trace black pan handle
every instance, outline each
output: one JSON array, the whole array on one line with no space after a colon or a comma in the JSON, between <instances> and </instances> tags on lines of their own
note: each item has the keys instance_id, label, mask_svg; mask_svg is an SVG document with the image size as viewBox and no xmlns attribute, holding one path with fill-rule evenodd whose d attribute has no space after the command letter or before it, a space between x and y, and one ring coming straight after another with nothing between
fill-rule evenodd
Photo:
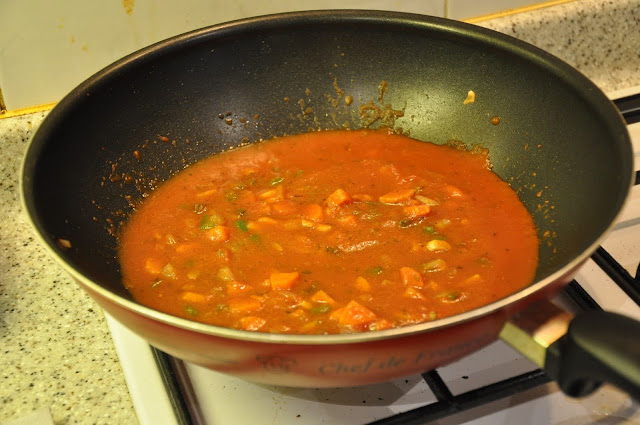
<instances>
[{"instance_id":1,"label":"black pan handle","mask_svg":"<svg viewBox=\"0 0 640 425\"><path fill-rule=\"evenodd\" d=\"M640 400L640 322L623 315L597 310L578 313L575 317L546 300L529 306L511 318L503 327L500 338L515 348L543 369L552 379L556 380L562 391L573 397L585 396L596 390L604 382L612 384L626 392L636 400Z\"/></svg>"},{"instance_id":2,"label":"black pan handle","mask_svg":"<svg viewBox=\"0 0 640 425\"><path fill-rule=\"evenodd\" d=\"M560 388L567 394L574 397L580 397L591 393L603 382L611 383L626 392L636 400L640 400L640 322L618 314L602 311L586 311L573 318L565 335L549 346L546 352L545 369L548 375L557 381Z\"/></svg>"}]
</instances>

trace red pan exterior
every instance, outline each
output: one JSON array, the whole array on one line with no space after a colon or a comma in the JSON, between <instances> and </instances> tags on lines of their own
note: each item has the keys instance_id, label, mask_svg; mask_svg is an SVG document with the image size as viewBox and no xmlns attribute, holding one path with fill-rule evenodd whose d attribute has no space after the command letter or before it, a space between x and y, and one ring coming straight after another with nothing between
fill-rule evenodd
<instances>
[{"instance_id":1,"label":"red pan exterior","mask_svg":"<svg viewBox=\"0 0 640 425\"><path fill-rule=\"evenodd\" d=\"M101 307L121 323L159 349L177 358L214 370L230 374L253 382L294 387L348 387L383 382L432 370L450 363L486 346L496 340L502 327L509 316L522 309L532 302L550 297L572 279L569 273L541 290L489 314L441 328L370 341L351 343L317 343L313 344L287 343L287 335L274 342L259 342L221 337L191 330L155 319L126 308L94 291L91 287L78 282Z\"/></svg>"}]
</instances>

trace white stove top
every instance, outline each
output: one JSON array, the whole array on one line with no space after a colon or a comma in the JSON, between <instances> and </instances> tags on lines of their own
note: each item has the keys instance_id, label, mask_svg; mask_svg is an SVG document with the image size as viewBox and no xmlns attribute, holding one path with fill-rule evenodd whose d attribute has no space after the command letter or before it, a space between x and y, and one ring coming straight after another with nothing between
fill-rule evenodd
<instances>
[{"instance_id":1,"label":"white stove top","mask_svg":"<svg viewBox=\"0 0 640 425\"><path fill-rule=\"evenodd\" d=\"M178 362L178 367L188 379L186 398L197 397L197 411L192 413L193 423L202 425L241 424L307 425L314 424L364 424L437 402L437 398L420 376L370 386L338 389L299 389L254 384L190 364ZM554 383L550 383L448 417L433 423L444 425L535 424L578 425L596 423L621 425L640 424L640 406L614 388L605 386L588 398L572 399L564 396ZM163 377L157 366L154 352L148 344L108 317L108 321L141 425L181 425L185 423L175 409L163 383ZM447 367L437 370L453 395L459 394L534 370L535 366L502 342L497 342ZM631 274L635 275L640 257L640 187L636 186L620 220L602 246ZM622 313L640 320L640 308L590 259L575 277L581 286L606 310ZM629 126L634 146L636 170L640 169L640 123ZM621 93L612 93L611 99L640 92L640 87Z\"/></svg>"}]
</instances>

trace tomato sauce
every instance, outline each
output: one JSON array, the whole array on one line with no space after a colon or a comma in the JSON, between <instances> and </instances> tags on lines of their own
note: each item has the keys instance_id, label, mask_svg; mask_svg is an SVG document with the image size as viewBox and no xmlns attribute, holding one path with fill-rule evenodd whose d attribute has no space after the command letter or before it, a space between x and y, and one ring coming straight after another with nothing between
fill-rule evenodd
<instances>
[{"instance_id":1,"label":"tomato sauce","mask_svg":"<svg viewBox=\"0 0 640 425\"><path fill-rule=\"evenodd\" d=\"M137 302L173 315L220 326L261 332L311 334L344 333L381 330L434 320L467 311L511 294L533 282L538 259L538 240L533 220L515 192L490 169L487 153L480 149L469 151L458 146L440 146L380 131L344 131L312 132L254 144L212 156L182 171L155 190L131 216L119 238L119 255L124 283Z\"/></svg>"}]
</instances>

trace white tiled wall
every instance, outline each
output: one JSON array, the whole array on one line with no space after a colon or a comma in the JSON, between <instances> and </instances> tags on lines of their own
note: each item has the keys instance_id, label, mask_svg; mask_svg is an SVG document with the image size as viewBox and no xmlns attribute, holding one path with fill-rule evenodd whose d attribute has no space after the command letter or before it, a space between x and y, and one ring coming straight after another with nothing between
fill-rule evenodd
<instances>
[{"instance_id":1,"label":"white tiled wall","mask_svg":"<svg viewBox=\"0 0 640 425\"><path fill-rule=\"evenodd\" d=\"M286 0L102 0L98 1L78 0L0 0L0 87L7 109L14 110L57 101L74 87L92 74L120 57L152 43L183 32L213 24L250 16L289 11L340 8L394 10L462 19L533 3L537 0L308 0L304 1Z\"/></svg>"}]
</instances>

